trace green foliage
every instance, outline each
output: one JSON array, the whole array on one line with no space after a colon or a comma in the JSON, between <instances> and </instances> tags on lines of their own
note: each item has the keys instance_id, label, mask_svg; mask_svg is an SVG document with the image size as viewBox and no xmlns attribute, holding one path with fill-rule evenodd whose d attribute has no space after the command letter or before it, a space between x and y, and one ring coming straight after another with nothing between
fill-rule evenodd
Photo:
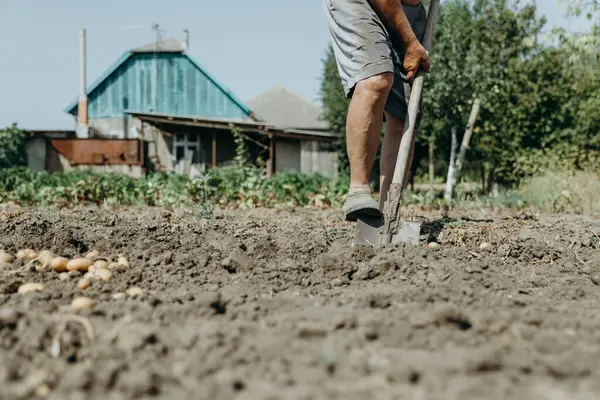
<instances>
[{"instance_id":1,"label":"green foliage","mask_svg":"<svg viewBox=\"0 0 600 400\"><path fill-rule=\"evenodd\" d=\"M4 129L0 129L0 168L15 167L27 165L26 138L26 135L24 131L18 128L16 124L13 125Z\"/></svg>"},{"instance_id":2,"label":"green foliage","mask_svg":"<svg viewBox=\"0 0 600 400\"><path fill-rule=\"evenodd\" d=\"M344 178L331 180L319 174L308 174L287 172L275 174L272 178L268 178L267 169L263 161L259 161L256 165L249 162L247 150L244 137L238 132L234 131L234 135L237 146L236 161L234 165L213 170L208 178L208 184L211 189L211 199L224 207L233 205L243 207L265 206L270 207L281 205L292 206L339 207L347 190L348 184Z\"/></svg>"},{"instance_id":3,"label":"green foliage","mask_svg":"<svg viewBox=\"0 0 600 400\"><path fill-rule=\"evenodd\" d=\"M346 98L340 79L332 46L330 45L327 49L325 57L323 60L323 75L321 81L320 95L323 106L323 116L332 131L342 133L342 138L337 144L337 148L339 156L339 171L341 175L349 175L349 165L346 148L346 140L345 136L347 111L349 104L349 99Z\"/></svg>"},{"instance_id":4,"label":"green foliage","mask_svg":"<svg viewBox=\"0 0 600 400\"><path fill-rule=\"evenodd\" d=\"M558 0L558 3L564 3L568 4L568 15L571 16L578 16L576 17L584 16L588 19L592 20L600 14L600 1L596 0Z\"/></svg>"},{"instance_id":5,"label":"green foliage","mask_svg":"<svg viewBox=\"0 0 600 400\"><path fill-rule=\"evenodd\" d=\"M234 166L215 169L210 175L192 179L184 175L157 173L152 174L143 179L137 179L126 175L114 173L103 174L77 170L68 172L52 173L44 171L37 172L24 168L10 168L0 169L0 203L10 201L26 204L33 204L70 206L80 204L135 205L165 206L218 204L223 207L288 206L339 207L346 192L347 182L329 179L318 174L310 175L299 173L280 173L269 179L256 168L240 169Z\"/></svg>"}]
</instances>

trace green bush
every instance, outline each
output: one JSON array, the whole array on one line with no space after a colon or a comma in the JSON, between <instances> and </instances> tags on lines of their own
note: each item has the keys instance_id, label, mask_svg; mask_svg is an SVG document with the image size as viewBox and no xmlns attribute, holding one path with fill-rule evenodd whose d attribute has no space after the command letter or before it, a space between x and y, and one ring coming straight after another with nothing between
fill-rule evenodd
<instances>
[{"instance_id":1,"label":"green bush","mask_svg":"<svg viewBox=\"0 0 600 400\"><path fill-rule=\"evenodd\" d=\"M26 166L27 164L26 137L25 132L18 128L16 124L13 125L4 129L0 129L0 168L14 167L19 166Z\"/></svg>"},{"instance_id":2,"label":"green bush","mask_svg":"<svg viewBox=\"0 0 600 400\"><path fill-rule=\"evenodd\" d=\"M269 179L258 167L248 166L241 168L236 165L212 170L210 174L200 178L191 179L184 175L160 173L150 174L146 178L138 179L123 174L111 173L103 174L77 170L68 172L53 173L44 171L36 172L26 168L8 168L0 169L0 202L11 201L26 204L50 204L69 205L90 203L97 204L147 205L156 206L206 204L219 204L223 207L247 207L258 206L273 207L277 205L327 207L340 205L347 188L347 182L343 180L332 180L320 175L309 175L301 173L280 173Z\"/></svg>"}]
</instances>

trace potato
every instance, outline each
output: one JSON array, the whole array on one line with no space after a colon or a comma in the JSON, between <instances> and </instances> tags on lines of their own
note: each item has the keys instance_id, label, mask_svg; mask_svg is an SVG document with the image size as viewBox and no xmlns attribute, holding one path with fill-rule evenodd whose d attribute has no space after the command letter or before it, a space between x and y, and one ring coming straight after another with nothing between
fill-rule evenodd
<instances>
[{"instance_id":1,"label":"potato","mask_svg":"<svg viewBox=\"0 0 600 400\"><path fill-rule=\"evenodd\" d=\"M123 256L119 256L117 261L118 265L124 266L125 267L129 267L129 263L127 259Z\"/></svg>"},{"instance_id":2,"label":"potato","mask_svg":"<svg viewBox=\"0 0 600 400\"><path fill-rule=\"evenodd\" d=\"M77 259L70 260L67 264L67 270L72 271L74 271L87 272L89 268L93 263L91 259L85 258L75 258Z\"/></svg>"},{"instance_id":3,"label":"potato","mask_svg":"<svg viewBox=\"0 0 600 400\"><path fill-rule=\"evenodd\" d=\"M89 279L83 278L77 283L77 285L78 289L83 290L87 289L90 285L91 283Z\"/></svg>"},{"instance_id":4,"label":"potato","mask_svg":"<svg viewBox=\"0 0 600 400\"><path fill-rule=\"evenodd\" d=\"M54 271L58 272L62 272L67 271L67 265L69 261L67 258L63 257L54 257L50 262L50 266Z\"/></svg>"},{"instance_id":5,"label":"potato","mask_svg":"<svg viewBox=\"0 0 600 400\"><path fill-rule=\"evenodd\" d=\"M61 272L58 276L60 281L65 281L69 279L69 274L66 272Z\"/></svg>"},{"instance_id":6,"label":"potato","mask_svg":"<svg viewBox=\"0 0 600 400\"><path fill-rule=\"evenodd\" d=\"M50 389L48 385L44 383L36 388L35 393L37 397L45 397L49 395L50 393Z\"/></svg>"},{"instance_id":7,"label":"potato","mask_svg":"<svg viewBox=\"0 0 600 400\"><path fill-rule=\"evenodd\" d=\"M53 253L51 251L47 250L42 250L38 255L38 260L43 267L47 267L55 257Z\"/></svg>"},{"instance_id":8,"label":"potato","mask_svg":"<svg viewBox=\"0 0 600 400\"><path fill-rule=\"evenodd\" d=\"M90 309L94 306L94 302L91 298L85 297L77 297L72 301L71 306L74 310L77 310Z\"/></svg>"},{"instance_id":9,"label":"potato","mask_svg":"<svg viewBox=\"0 0 600 400\"><path fill-rule=\"evenodd\" d=\"M428 248L431 249L436 249L440 247L440 244L436 242L431 242L428 244Z\"/></svg>"},{"instance_id":10,"label":"potato","mask_svg":"<svg viewBox=\"0 0 600 400\"><path fill-rule=\"evenodd\" d=\"M117 292L112 295L112 298L116 300L122 299L126 297L126 294L121 292Z\"/></svg>"},{"instance_id":11,"label":"potato","mask_svg":"<svg viewBox=\"0 0 600 400\"><path fill-rule=\"evenodd\" d=\"M96 260L94 264L95 268L100 269L108 269L109 263L105 260Z\"/></svg>"},{"instance_id":12,"label":"potato","mask_svg":"<svg viewBox=\"0 0 600 400\"><path fill-rule=\"evenodd\" d=\"M83 275L83 278L86 279L90 280L90 281L95 278L95 274L92 272L89 271Z\"/></svg>"},{"instance_id":13,"label":"potato","mask_svg":"<svg viewBox=\"0 0 600 400\"><path fill-rule=\"evenodd\" d=\"M491 248L493 246L490 243L485 242L481 243L481 244L479 248L483 250L486 250Z\"/></svg>"},{"instance_id":14,"label":"potato","mask_svg":"<svg viewBox=\"0 0 600 400\"><path fill-rule=\"evenodd\" d=\"M3 252L5 251L0 251L0 264L12 264L14 261L14 256L8 253Z\"/></svg>"},{"instance_id":15,"label":"potato","mask_svg":"<svg viewBox=\"0 0 600 400\"><path fill-rule=\"evenodd\" d=\"M36 259L37 255L35 251L31 249L22 249L18 251L16 256L18 260L31 260Z\"/></svg>"},{"instance_id":16,"label":"potato","mask_svg":"<svg viewBox=\"0 0 600 400\"><path fill-rule=\"evenodd\" d=\"M113 270L118 268L120 265L116 262L111 262L110 264L109 262L108 268L109 270Z\"/></svg>"},{"instance_id":17,"label":"potato","mask_svg":"<svg viewBox=\"0 0 600 400\"><path fill-rule=\"evenodd\" d=\"M134 297L142 294L144 290L138 287L132 287L126 290L126 294L131 297Z\"/></svg>"},{"instance_id":18,"label":"potato","mask_svg":"<svg viewBox=\"0 0 600 400\"><path fill-rule=\"evenodd\" d=\"M95 274L96 278L106 282L110 281L112 278L112 272L106 269L97 269Z\"/></svg>"},{"instance_id":19,"label":"potato","mask_svg":"<svg viewBox=\"0 0 600 400\"><path fill-rule=\"evenodd\" d=\"M18 293L22 294L36 291L40 292L44 290L44 286L42 284L36 283L25 283L18 288Z\"/></svg>"},{"instance_id":20,"label":"potato","mask_svg":"<svg viewBox=\"0 0 600 400\"><path fill-rule=\"evenodd\" d=\"M93 250L91 251L85 255L85 258L89 259L93 261L94 261L100 256L99 251L95 250Z\"/></svg>"}]
</instances>

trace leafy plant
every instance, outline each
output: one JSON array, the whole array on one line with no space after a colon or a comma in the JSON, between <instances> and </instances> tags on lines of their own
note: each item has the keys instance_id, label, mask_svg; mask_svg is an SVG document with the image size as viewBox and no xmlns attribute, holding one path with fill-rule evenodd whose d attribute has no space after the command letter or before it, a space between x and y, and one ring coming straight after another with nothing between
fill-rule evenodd
<instances>
[{"instance_id":1,"label":"leafy plant","mask_svg":"<svg viewBox=\"0 0 600 400\"><path fill-rule=\"evenodd\" d=\"M13 125L4 129L0 129L0 168L23 166L27 165L26 136L25 132L18 128L16 124Z\"/></svg>"}]
</instances>

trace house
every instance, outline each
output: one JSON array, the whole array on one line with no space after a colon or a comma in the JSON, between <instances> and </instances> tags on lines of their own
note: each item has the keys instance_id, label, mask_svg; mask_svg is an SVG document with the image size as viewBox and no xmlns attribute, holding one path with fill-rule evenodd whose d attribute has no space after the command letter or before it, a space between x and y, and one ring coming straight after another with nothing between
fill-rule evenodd
<instances>
[{"instance_id":1,"label":"house","mask_svg":"<svg viewBox=\"0 0 600 400\"><path fill-rule=\"evenodd\" d=\"M325 123L318 121L319 108L281 87L268 92L245 104L188 54L189 36L186 30L182 42L169 38L128 51L88 88L86 84L85 30L81 32L81 60L80 95L64 110L75 118L76 126L76 138L69 139L74 143L93 140L119 147L111 154L121 154L121 162L140 163L146 171L188 172L192 169L202 171L232 162L236 153L233 131L238 131L247 141L251 156L255 159L261 157L268 161L270 173L281 171L319 172L328 175L336 175L336 159L332 144L340 137L337 133L329 132ZM72 145L64 147L65 158L74 161L76 151L86 151L87 145ZM101 157L108 149L95 145L97 165L104 165L115 157ZM140 141L140 146L131 146L130 140ZM252 107L261 111L259 116Z\"/></svg>"},{"instance_id":2,"label":"house","mask_svg":"<svg viewBox=\"0 0 600 400\"><path fill-rule=\"evenodd\" d=\"M328 123L321 118L321 109L311 102L280 84L275 87L259 95L248 102L248 106L252 109L255 116L260 119L286 129L295 129L307 132L320 132L326 134L330 131ZM333 145L334 141L320 140L307 140L287 140L283 139L278 141L276 164L276 171L299 171L307 173L319 172L331 176L337 173L337 154Z\"/></svg>"}]
</instances>

